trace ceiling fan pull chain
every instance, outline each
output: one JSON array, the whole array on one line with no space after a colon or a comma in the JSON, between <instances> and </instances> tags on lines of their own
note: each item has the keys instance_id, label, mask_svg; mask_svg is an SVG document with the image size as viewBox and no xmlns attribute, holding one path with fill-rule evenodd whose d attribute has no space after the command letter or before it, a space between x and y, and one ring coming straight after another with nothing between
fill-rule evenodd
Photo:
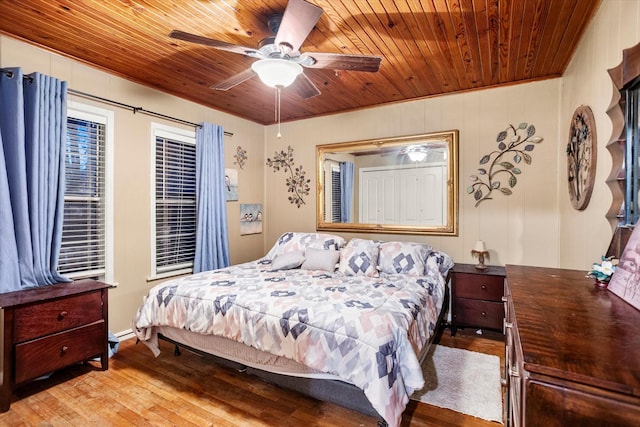
<instances>
[{"instance_id":1,"label":"ceiling fan pull chain","mask_svg":"<svg viewBox=\"0 0 640 427\"><path fill-rule=\"evenodd\" d=\"M281 132L281 125L280 127L281 119L281 86L277 86L276 89L276 119L278 128L277 133L277 138L281 138L282 137Z\"/></svg>"}]
</instances>

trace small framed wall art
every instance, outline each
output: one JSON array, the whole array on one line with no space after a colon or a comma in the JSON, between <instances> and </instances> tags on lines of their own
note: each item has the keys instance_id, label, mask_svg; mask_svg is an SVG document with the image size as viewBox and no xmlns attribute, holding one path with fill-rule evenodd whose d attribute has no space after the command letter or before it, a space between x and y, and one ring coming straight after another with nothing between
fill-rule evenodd
<instances>
[{"instance_id":1,"label":"small framed wall art","mask_svg":"<svg viewBox=\"0 0 640 427\"><path fill-rule=\"evenodd\" d=\"M595 179L597 154L597 147L595 122L592 111L588 106L583 105L577 108L574 113L570 126L569 137L566 150L567 156L567 162L568 184L570 199L573 207L577 210L584 210L587 206L591 197Z\"/></svg>"}]
</instances>

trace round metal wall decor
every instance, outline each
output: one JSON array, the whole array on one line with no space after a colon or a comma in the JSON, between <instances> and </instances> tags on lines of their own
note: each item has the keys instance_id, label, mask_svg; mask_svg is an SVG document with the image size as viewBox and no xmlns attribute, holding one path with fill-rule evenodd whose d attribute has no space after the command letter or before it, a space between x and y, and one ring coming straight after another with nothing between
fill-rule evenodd
<instances>
[{"instance_id":1,"label":"round metal wall decor","mask_svg":"<svg viewBox=\"0 0 640 427\"><path fill-rule=\"evenodd\" d=\"M575 111L570 125L569 138L566 151L567 155L567 159L568 185L571 202L573 207L578 210L582 210L586 208L590 200L595 180L597 152L596 130L595 123L592 111L589 106L580 106Z\"/></svg>"}]
</instances>

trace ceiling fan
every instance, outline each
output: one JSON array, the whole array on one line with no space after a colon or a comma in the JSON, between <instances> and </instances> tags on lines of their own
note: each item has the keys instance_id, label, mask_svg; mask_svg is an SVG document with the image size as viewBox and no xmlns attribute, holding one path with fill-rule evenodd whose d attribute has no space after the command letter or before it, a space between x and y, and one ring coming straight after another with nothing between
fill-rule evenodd
<instances>
[{"instance_id":1,"label":"ceiling fan","mask_svg":"<svg viewBox=\"0 0 640 427\"><path fill-rule=\"evenodd\" d=\"M258 75L266 85L278 88L287 87L297 80L296 84L292 87L302 98L307 99L320 94L320 92L313 82L303 73L303 67L353 71L378 72L382 58L376 56L356 55L317 52L311 53L300 53L300 47L316 24L323 12L321 8L304 0L290 0L283 14L269 17L267 24L276 35L263 39L259 44L257 49L229 43L176 30L171 31L170 37L181 40L206 45L216 49L240 54L257 59L249 68L211 86L212 89L226 91Z\"/></svg>"}]
</instances>

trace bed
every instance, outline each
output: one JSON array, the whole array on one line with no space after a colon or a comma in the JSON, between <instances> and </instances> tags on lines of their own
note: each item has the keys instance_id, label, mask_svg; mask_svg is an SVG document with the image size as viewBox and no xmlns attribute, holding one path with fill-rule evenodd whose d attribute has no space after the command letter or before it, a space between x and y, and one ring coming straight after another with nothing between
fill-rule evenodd
<instances>
[{"instance_id":1,"label":"bed","mask_svg":"<svg viewBox=\"0 0 640 427\"><path fill-rule=\"evenodd\" d=\"M453 263L448 255L425 244L352 239L347 243L342 237L324 233L284 233L263 259L170 280L154 286L145 297L132 320L132 331L158 356L159 350L158 340L163 338L184 347L215 356L253 374L324 400L328 400L374 416L391 426L398 426L410 395L424 385L420 363L427 350L446 307L446 276Z\"/></svg>"}]
</instances>

